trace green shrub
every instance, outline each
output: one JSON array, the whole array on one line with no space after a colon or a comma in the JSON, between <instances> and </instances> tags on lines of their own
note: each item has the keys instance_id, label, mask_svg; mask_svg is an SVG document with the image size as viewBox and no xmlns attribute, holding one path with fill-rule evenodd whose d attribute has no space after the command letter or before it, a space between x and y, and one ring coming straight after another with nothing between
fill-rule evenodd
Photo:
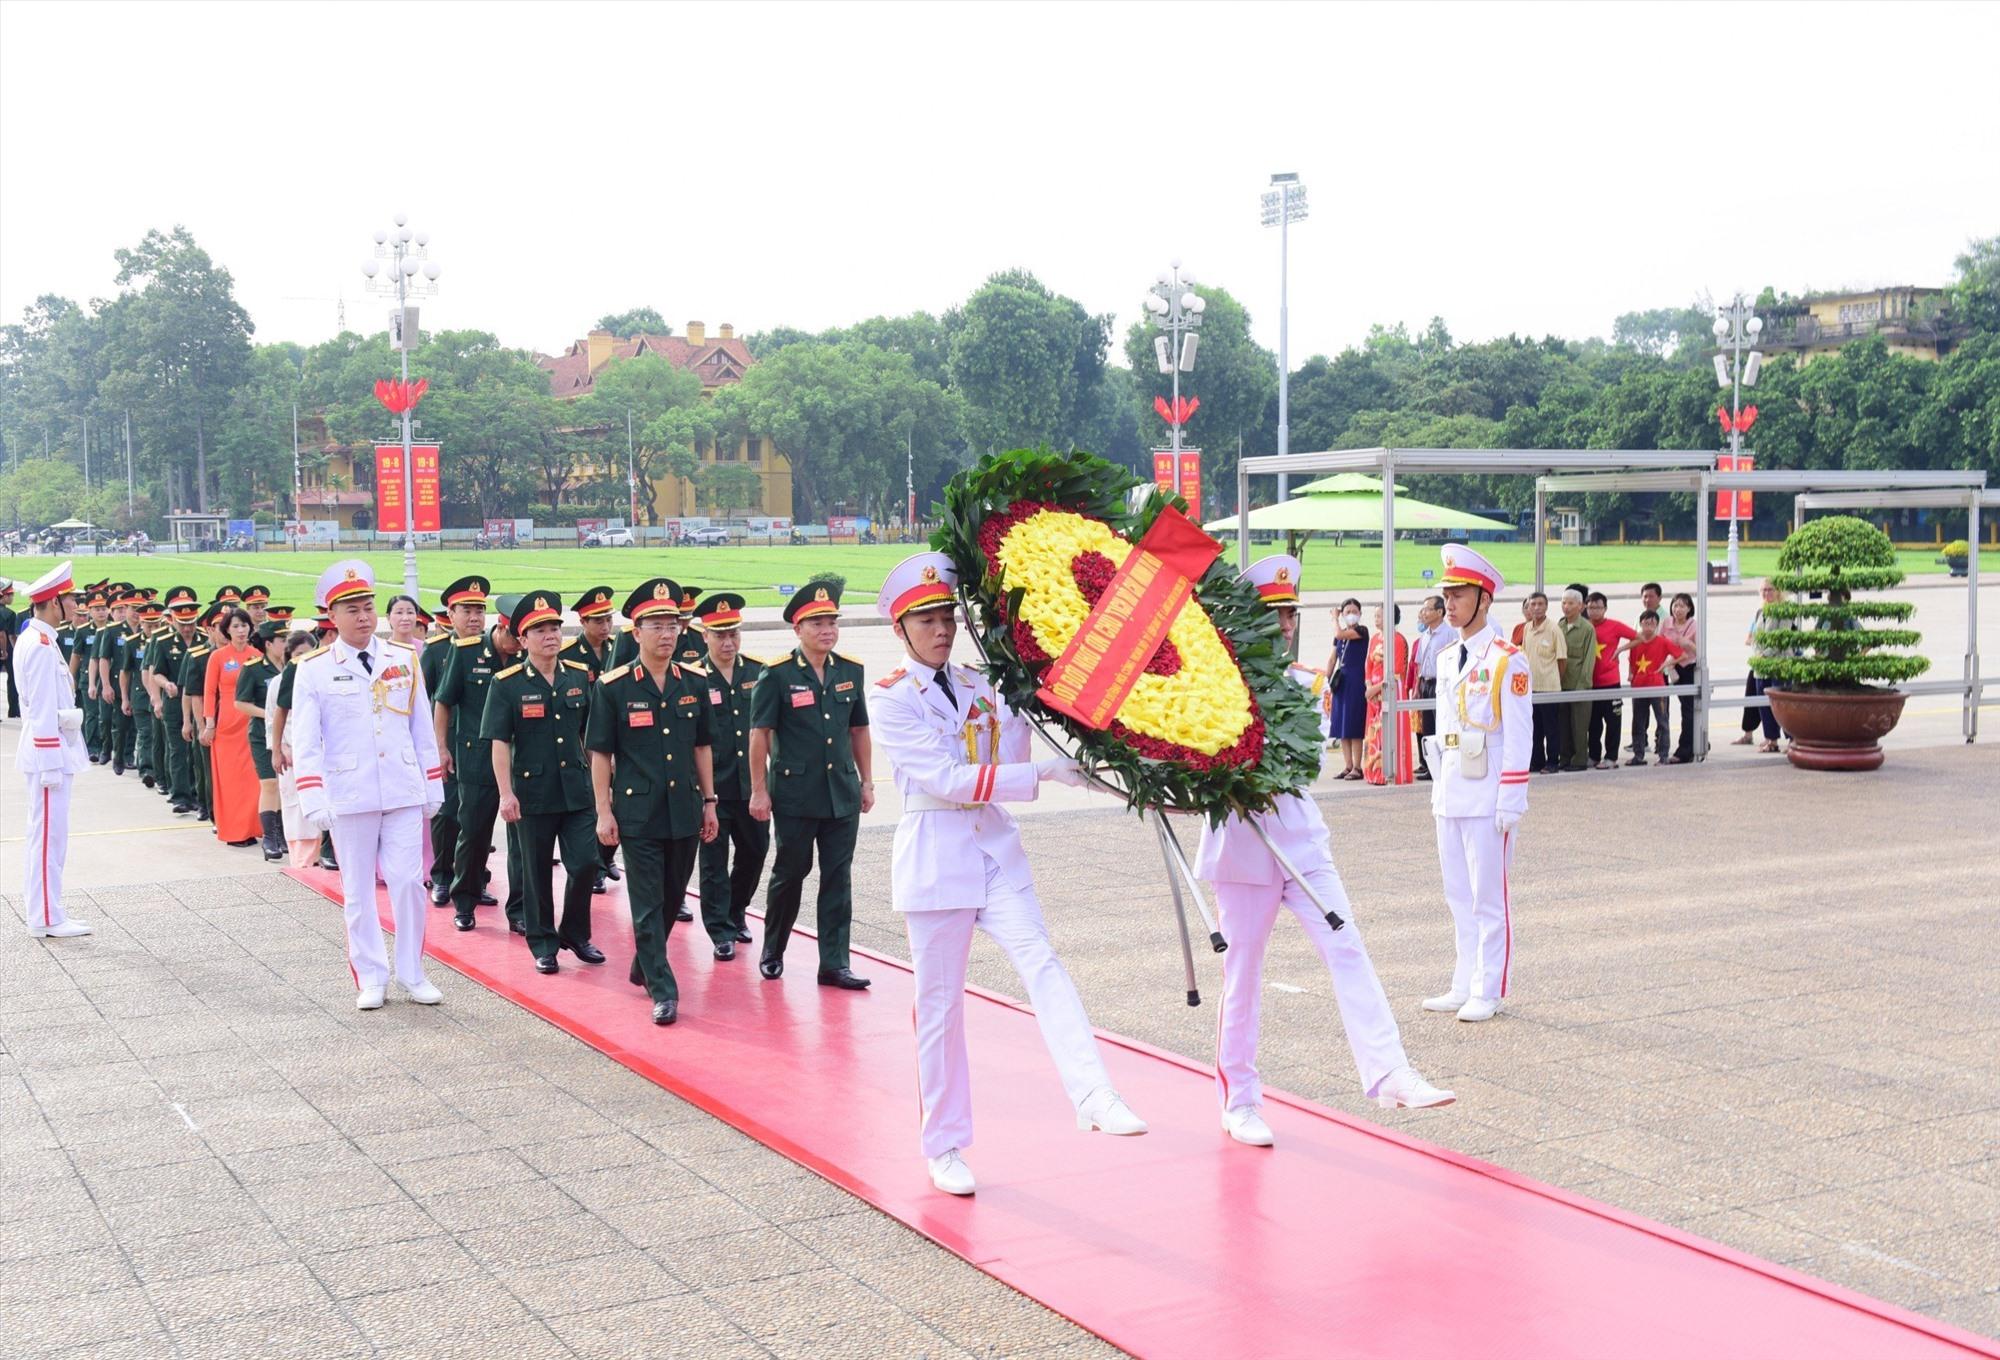
<instances>
[{"instance_id":1,"label":"green shrub","mask_svg":"<svg viewBox=\"0 0 2000 1360\"><path fill-rule=\"evenodd\" d=\"M1775 624L1756 633L1759 650L1777 653L1752 657L1751 670L1772 684L1788 689L1849 691L1871 689L1871 682L1912 680L1930 667L1927 657L1882 650L1917 646L1922 635L1910 627L1869 627L1863 620L1908 621L1914 609L1908 602L1852 601L1852 592L1889 589L1904 579L1888 535L1854 516L1833 516L1809 522L1787 538L1772 582L1783 593L1823 593L1824 602L1780 601L1764 608L1765 622Z\"/></svg>"},{"instance_id":2,"label":"green shrub","mask_svg":"<svg viewBox=\"0 0 2000 1360\"><path fill-rule=\"evenodd\" d=\"M818 571L809 576L804 584L807 588L816 584L825 584L838 591L845 592L846 582L844 575L830 571Z\"/></svg>"}]
</instances>

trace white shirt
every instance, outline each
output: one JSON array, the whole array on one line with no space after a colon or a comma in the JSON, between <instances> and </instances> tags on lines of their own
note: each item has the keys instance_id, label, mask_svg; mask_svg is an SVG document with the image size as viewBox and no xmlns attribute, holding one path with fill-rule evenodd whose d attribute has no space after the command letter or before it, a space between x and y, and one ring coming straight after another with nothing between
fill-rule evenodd
<instances>
[{"instance_id":1,"label":"white shirt","mask_svg":"<svg viewBox=\"0 0 2000 1360\"><path fill-rule=\"evenodd\" d=\"M442 802L442 773L431 717L431 707L413 649L376 637L359 651L336 637L329 645L300 657L294 685L292 718L285 728L293 749L300 806L309 819L421 805L432 810ZM359 656L364 650L370 659L365 667Z\"/></svg>"},{"instance_id":2,"label":"white shirt","mask_svg":"<svg viewBox=\"0 0 2000 1360\"><path fill-rule=\"evenodd\" d=\"M906 661L906 667L877 682L878 693L869 703L871 740L891 761L904 810L893 839L892 908L900 913L979 908L986 906L987 861L994 863L1010 887L1026 891L1033 881L1016 822L1000 803L1036 800L1039 787L1028 723L1000 700L983 674L961 665L948 667L953 696L947 700L933 673Z\"/></svg>"}]
</instances>

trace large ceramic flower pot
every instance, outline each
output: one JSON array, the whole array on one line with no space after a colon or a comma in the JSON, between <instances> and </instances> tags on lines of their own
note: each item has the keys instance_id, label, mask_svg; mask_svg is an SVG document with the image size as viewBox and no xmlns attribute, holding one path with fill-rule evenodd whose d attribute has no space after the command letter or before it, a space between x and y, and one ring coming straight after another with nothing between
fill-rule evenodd
<instances>
[{"instance_id":1,"label":"large ceramic flower pot","mask_svg":"<svg viewBox=\"0 0 2000 1360\"><path fill-rule=\"evenodd\" d=\"M1898 691L1887 690L1853 693L1772 690L1768 691L1774 715L1793 740L1788 756L1796 767L1818 770L1862 771L1880 768L1886 758L1878 740L1896 726L1908 696Z\"/></svg>"}]
</instances>

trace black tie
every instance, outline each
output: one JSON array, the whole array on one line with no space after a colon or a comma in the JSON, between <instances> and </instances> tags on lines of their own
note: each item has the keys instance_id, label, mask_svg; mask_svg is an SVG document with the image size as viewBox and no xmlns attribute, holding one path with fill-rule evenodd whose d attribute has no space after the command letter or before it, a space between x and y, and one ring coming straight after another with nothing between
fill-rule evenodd
<instances>
[{"instance_id":1,"label":"black tie","mask_svg":"<svg viewBox=\"0 0 2000 1360\"><path fill-rule=\"evenodd\" d=\"M947 672L941 668L936 673L936 678L940 689L947 700L955 707L955 698Z\"/></svg>"},{"instance_id":2,"label":"black tie","mask_svg":"<svg viewBox=\"0 0 2000 1360\"><path fill-rule=\"evenodd\" d=\"M1458 654L1458 671L1462 675L1466 668L1468 660L1468 650L1466 645L1462 642Z\"/></svg>"},{"instance_id":3,"label":"black tie","mask_svg":"<svg viewBox=\"0 0 2000 1360\"><path fill-rule=\"evenodd\" d=\"M365 672L372 674L372 662L371 655L364 650L357 652L357 657L361 664Z\"/></svg>"}]
</instances>

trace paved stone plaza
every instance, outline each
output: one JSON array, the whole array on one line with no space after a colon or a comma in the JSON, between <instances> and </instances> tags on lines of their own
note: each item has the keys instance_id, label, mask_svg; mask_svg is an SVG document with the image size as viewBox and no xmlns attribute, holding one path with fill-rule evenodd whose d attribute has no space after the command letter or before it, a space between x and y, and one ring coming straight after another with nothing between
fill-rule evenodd
<instances>
[{"instance_id":1,"label":"paved stone plaza","mask_svg":"<svg viewBox=\"0 0 2000 1360\"><path fill-rule=\"evenodd\" d=\"M73 913L98 925L92 939L37 942L23 931L17 893L0 936L0 1354L30 1356L1088 1356L1115 1352L872 1209L466 980L435 967L447 1004L355 1013L335 907L196 830L175 827L134 780L82 775ZM1295 929L1281 923L1269 960L1264 1069L1269 1084L1985 1334L2000 1335L2000 985L1993 968L1996 751L1942 744L1900 748L1875 776L1814 776L1728 749L1704 766L1538 778L1515 868L1516 996L1499 1021L1475 1028L1417 1009L1450 965L1424 790L1339 786L1321 794L1356 910L1417 1065L1461 1096L1453 1110L1393 1116L1361 1105L1326 978ZM1046 804L1026 816L1031 851L1059 943L1098 1025L1200 1059L1210 1054L1219 961L1198 956L1206 1007L1184 1006L1178 947L1150 832L1114 805ZM900 956L903 936L886 904L889 820L877 811L857 855L858 945ZM0 874L19 874L20 811L11 772L0 802ZM1020 989L996 949L978 943L973 980L1013 996ZM0 761L19 730L0 723Z\"/></svg>"}]
</instances>

